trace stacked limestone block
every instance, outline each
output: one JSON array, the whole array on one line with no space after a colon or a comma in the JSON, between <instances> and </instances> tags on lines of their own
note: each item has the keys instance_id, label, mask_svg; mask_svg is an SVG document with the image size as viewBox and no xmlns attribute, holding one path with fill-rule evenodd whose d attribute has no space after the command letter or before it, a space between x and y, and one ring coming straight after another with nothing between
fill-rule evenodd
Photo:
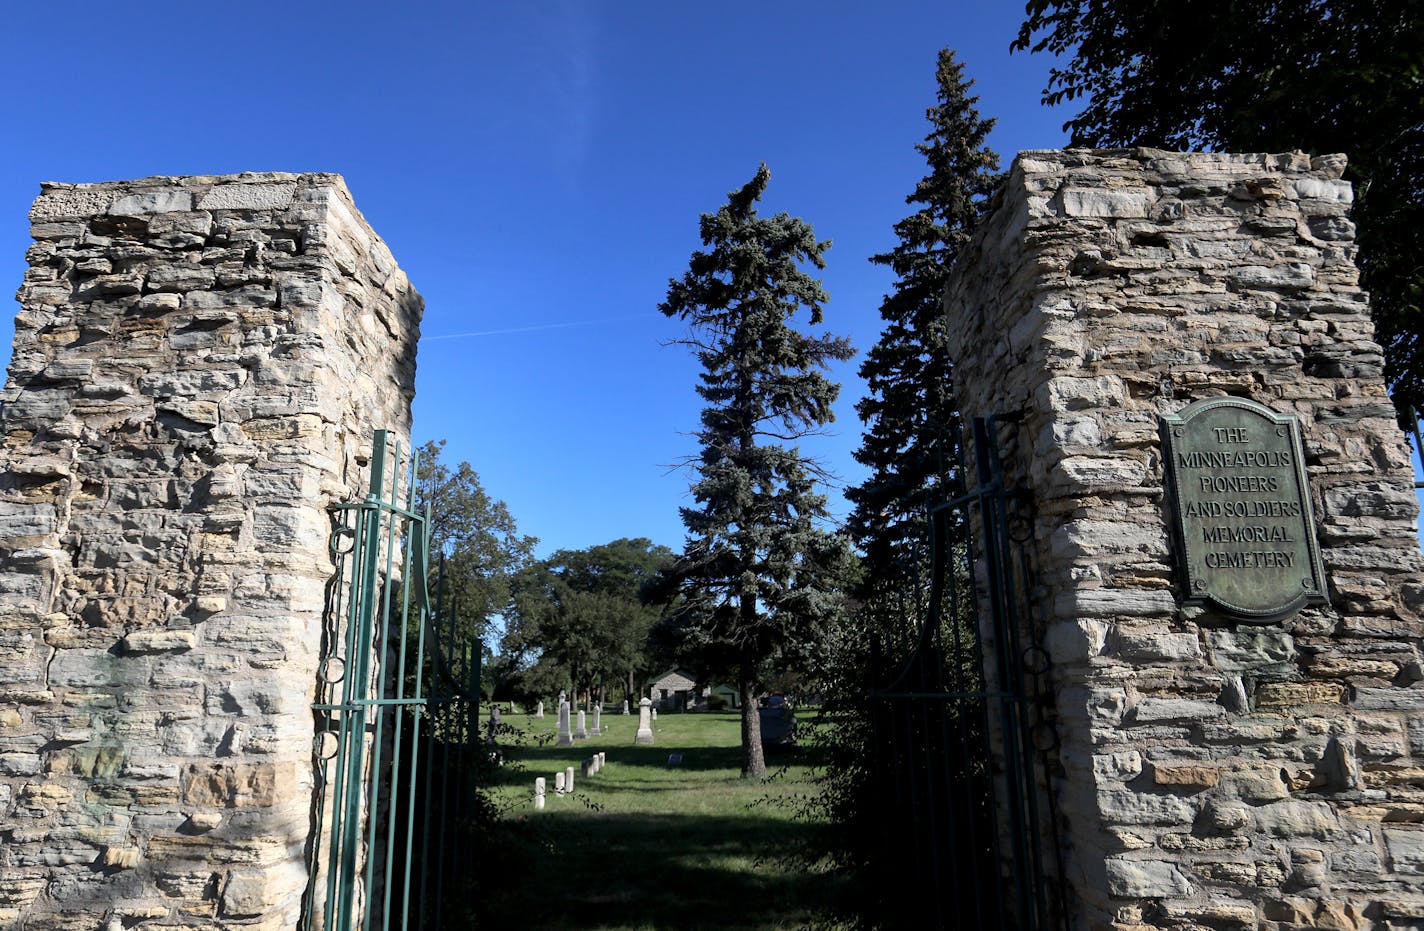
<instances>
[{"instance_id":1,"label":"stacked limestone block","mask_svg":"<svg viewBox=\"0 0 1424 931\"><path fill-rule=\"evenodd\" d=\"M1034 618L1051 653L1061 745L1057 765L1075 927L1099 929L1424 928L1424 675L1420 655L1424 588L1410 460L1381 376L1381 358L1357 276L1343 156L1181 154L1133 151L1029 151L1019 156L997 207L952 279L946 303L960 399L967 415L1022 413L1021 423L1004 429L1012 481L1033 491L1038 516L1030 547L1038 572ZM1270 625L1235 623L1205 609L1183 606L1169 541L1158 419L1200 398L1247 397L1299 418L1330 603Z\"/></svg>"},{"instance_id":2,"label":"stacked limestone block","mask_svg":"<svg viewBox=\"0 0 1424 931\"><path fill-rule=\"evenodd\" d=\"M408 433L421 302L336 175L274 173L44 186L31 212L33 238L4 399L0 504L0 927L57 928L295 927L306 882L305 852L312 819L313 698L326 582L330 576L328 504L358 490L374 426Z\"/></svg>"}]
</instances>

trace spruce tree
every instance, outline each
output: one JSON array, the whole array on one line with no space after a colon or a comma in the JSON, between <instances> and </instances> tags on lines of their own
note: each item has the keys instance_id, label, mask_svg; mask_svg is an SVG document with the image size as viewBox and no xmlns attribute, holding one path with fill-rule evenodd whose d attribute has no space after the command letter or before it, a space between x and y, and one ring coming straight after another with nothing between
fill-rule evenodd
<instances>
[{"instance_id":1,"label":"spruce tree","mask_svg":"<svg viewBox=\"0 0 1424 931\"><path fill-rule=\"evenodd\" d=\"M850 558L844 539L825 529L826 499L817 489L822 469L792 443L830 423L840 387L823 373L830 361L850 359L854 351L845 337L804 333L790 326L793 316L805 310L811 327L820 327L827 296L819 280L801 269L802 262L822 269L830 241L818 241L809 223L783 213L764 219L754 209L771 176L764 163L750 182L730 195L727 205L700 218L702 249L693 253L683 278L672 280L660 311L689 325L687 338L676 341L692 347L703 367L696 390L706 403L696 435L700 445L691 492L696 506L681 509L688 538L672 573L684 598L679 608L684 633L700 646L710 665L737 674L742 703L743 776L765 775L757 696L759 681L771 663L807 646L840 606L837 584Z\"/></svg>"},{"instance_id":2,"label":"spruce tree","mask_svg":"<svg viewBox=\"0 0 1424 931\"><path fill-rule=\"evenodd\" d=\"M930 170L905 201L920 208L893 227L899 241L890 252L871 257L872 262L889 267L897 276L893 291L884 298L879 311L886 324L879 340L868 353L859 371L870 391L856 406L866 430L855 458L872 472L863 484L846 492L854 507L847 527L865 555L867 580L894 583L913 565L927 532L926 512L931 501L947 492L940 484L957 459L958 415L953 394L941 299L950 267L967 242L989 198L1001 181L998 156L985 142L996 121L980 117L964 68L948 47L938 54L937 101L925 114L932 130L916 148L925 156Z\"/></svg>"}]
</instances>

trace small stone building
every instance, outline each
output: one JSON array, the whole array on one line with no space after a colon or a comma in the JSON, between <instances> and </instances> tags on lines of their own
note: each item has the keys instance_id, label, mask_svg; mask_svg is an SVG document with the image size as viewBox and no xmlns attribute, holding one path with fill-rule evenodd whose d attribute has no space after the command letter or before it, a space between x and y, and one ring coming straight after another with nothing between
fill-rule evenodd
<instances>
[{"instance_id":1,"label":"small stone building","mask_svg":"<svg viewBox=\"0 0 1424 931\"><path fill-rule=\"evenodd\" d=\"M667 671L655 680L650 687L652 701L659 710L684 710L707 697L711 690L704 686L699 692L695 679L682 668L674 668Z\"/></svg>"}]
</instances>

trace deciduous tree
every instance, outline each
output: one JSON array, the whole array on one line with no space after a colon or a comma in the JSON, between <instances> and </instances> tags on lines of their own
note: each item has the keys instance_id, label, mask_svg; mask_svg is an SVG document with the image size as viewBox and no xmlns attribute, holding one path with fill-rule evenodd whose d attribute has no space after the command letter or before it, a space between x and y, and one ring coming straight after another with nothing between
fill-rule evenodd
<instances>
[{"instance_id":1,"label":"deciduous tree","mask_svg":"<svg viewBox=\"0 0 1424 931\"><path fill-rule=\"evenodd\" d=\"M649 671L648 634L660 615L660 607L644 603L642 589L673 561L673 551L646 538L622 539L580 550L561 550L527 568L514 580L503 649L534 663L526 672L530 683L599 693L611 682L623 684L626 697L632 698L636 680Z\"/></svg>"},{"instance_id":2,"label":"deciduous tree","mask_svg":"<svg viewBox=\"0 0 1424 931\"><path fill-rule=\"evenodd\" d=\"M421 479L416 489L416 509L422 513L429 507L432 553L444 557L444 587L446 597L455 604L457 616L470 627L466 633L483 638L490 618L500 613L508 602L511 578L530 561L537 538L520 534L505 502L490 496L468 461L451 467L440 460L445 440L428 442L421 446Z\"/></svg>"}]
</instances>

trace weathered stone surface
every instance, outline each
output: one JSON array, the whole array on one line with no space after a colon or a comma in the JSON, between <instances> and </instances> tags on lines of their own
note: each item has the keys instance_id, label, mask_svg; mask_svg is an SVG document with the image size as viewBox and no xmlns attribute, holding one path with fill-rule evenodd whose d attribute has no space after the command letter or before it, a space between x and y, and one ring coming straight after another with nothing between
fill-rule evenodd
<instances>
[{"instance_id":1,"label":"weathered stone surface","mask_svg":"<svg viewBox=\"0 0 1424 931\"><path fill-rule=\"evenodd\" d=\"M1180 897L1191 893L1190 884L1177 865L1169 861L1111 859L1106 862L1109 893L1115 896L1133 898L1153 898Z\"/></svg>"},{"instance_id":2,"label":"weathered stone surface","mask_svg":"<svg viewBox=\"0 0 1424 931\"><path fill-rule=\"evenodd\" d=\"M273 184L220 184L201 197L197 205L199 210L256 210L277 208L289 206L294 200L297 186L294 182Z\"/></svg>"},{"instance_id":3,"label":"weathered stone surface","mask_svg":"<svg viewBox=\"0 0 1424 931\"><path fill-rule=\"evenodd\" d=\"M119 196L110 206L108 212L113 215L130 216L148 214L181 212L191 210L193 202L193 194L185 190L153 191Z\"/></svg>"},{"instance_id":4,"label":"weathered stone surface","mask_svg":"<svg viewBox=\"0 0 1424 931\"><path fill-rule=\"evenodd\" d=\"M1346 690L1342 683L1326 681L1322 682L1262 682L1257 686L1254 702L1258 710L1296 709L1304 705L1321 704L1340 704L1344 699Z\"/></svg>"},{"instance_id":5,"label":"weathered stone surface","mask_svg":"<svg viewBox=\"0 0 1424 931\"><path fill-rule=\"evenodd\" d=\"M296 927L306 880L303 854L312 817L312 712L325 584L330 575L328 504L363 492L372 425L408 434L421 302L334 175L256 174L44 187L31 212L33 237L3 405L0 507L0 925L21 927Z\"/></svg>"},{"instance_id":6,"label":"weathered stone surface","mask_svg":"<svg viewBox=\"0 0 1424 931\"><path fill-rule=\"evenodd\" d=\"M1401 873L1419 874L1424 873L1424 830L1402 826L1384 828L1383 832L1392 870Z\"/></svg>"}]
</instances>

